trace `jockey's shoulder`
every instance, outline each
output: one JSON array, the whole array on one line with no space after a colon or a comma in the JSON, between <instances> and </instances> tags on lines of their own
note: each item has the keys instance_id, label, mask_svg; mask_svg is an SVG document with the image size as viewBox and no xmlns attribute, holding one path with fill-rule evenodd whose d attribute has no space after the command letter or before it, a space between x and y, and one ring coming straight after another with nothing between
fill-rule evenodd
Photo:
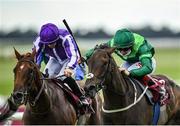
<instances>
[{"instance_id":1,"label":"jockey's shoulder","mask_svg":"<svg viewBox=\"0 0 180 126\"><path fill-rule=\"evenodd\" d=\"M154 53L154 48L151 44L146 41L145 40L144 44L141 45L139 49L139 53L144 54L145 53L149 53L147 52L151 53Z\"/></svg>"},{"instance_id":2,"label":"jockey's shoulder","mask_svg":"<svg viewBox=\"0 0 180 126\"><path fill-rule=\"evenodd\" d=\"M66 35L70 35L70 33L65 29L59 29L59 35L63 37L68 36Z\"/></svg>"}]
</instances>

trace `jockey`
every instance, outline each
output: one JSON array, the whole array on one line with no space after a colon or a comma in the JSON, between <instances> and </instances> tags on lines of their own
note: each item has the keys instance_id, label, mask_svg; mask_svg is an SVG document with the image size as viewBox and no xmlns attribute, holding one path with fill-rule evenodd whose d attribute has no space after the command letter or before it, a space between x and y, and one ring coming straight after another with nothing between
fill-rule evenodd
<instances>
[{"instance_id":1,"label":"jockey","mask_svg":"<svg viewBox=\"0 0 180 126\"><path fill-rule=\"evenodd\" d=\"M79 54L78 49L77 51L77 46L74 41L73 38L68 31L64 29L60 29L55 25L51 23L47 23L42 26L39 35L33 44L34 44L34 49L36 49L36 62L39 67L41 67L41 62L44 60L46 64L44 71L45 75L48 72L49 77L61 79L63 82L68 84L68 85L79 98L80 98L82 106L86 106L89 105L89 104L86 98L81 91L80 87L79 86L76 82L71 76L72 74L73 76L74 71L78 64ZM66 76L61 76L64 75Z\"/></svg>"},{"instance_id":2,"label":"jockey","mask_svg":"<svg viewBox=\"0 0 180 126\"><path fill-rule=\"evenodd\" d=\"M109 41L106 43L99 45L101 46L116 47L115 53L122 59L125 61L122 65L120 69L120 71L124 72L126 75L141 79L149 86L151 86L155 84L158 85L157 82L152 79L148 74L152 73L155 70L156 66L156 62L154 58L153 58L155 51L153 47L147 41L144 37L138 34L132 32L126 29L121 29L116 32L114 37ZM90 49L86 54L86 58L88 59L91 55L93 53L94 49ZM159 93L163 97L164 93L165 95L165 90L166 89L162 88Z\"/></svg>"}]
</instances>

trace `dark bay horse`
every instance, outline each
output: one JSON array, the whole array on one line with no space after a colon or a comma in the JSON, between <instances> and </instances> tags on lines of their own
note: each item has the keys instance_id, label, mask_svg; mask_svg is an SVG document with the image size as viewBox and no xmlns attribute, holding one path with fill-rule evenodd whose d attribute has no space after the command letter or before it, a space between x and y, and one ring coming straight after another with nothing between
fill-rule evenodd
<instances>
[{"instance_id":1,"label":"dark bay horse","mask_svg":"<svg viewBox=\"0 0 180 126\"><path fill-rule=\"evenodd\" d=\"M146 98L144 94L147 90L147 86L143 91L136 83L138 82L131 79L127 76L120 72L117 65L115 61L111 55L114 52L115 48L110 48L100 49L100 48L95 50L91 57L87 61L89 73L90 77L86 80L85 87L86 91L93 95L102 88L104 99L104 103L102 107L102 112L103 124L110 124L108 125L117 124L152 124L153 114L153 107ZM180 89L173 81L162 75L155 75L154 77L158 78L162 78L168 85L171 91L170 98L170 103L163 106L163 110L160 111L160 115L159 119L158 124L180 124Z\"/></svg>"},{"instance_id":2,"label":"dark bay horse","mask_svg":"<svg viewBox=\"0 0 180 126\"><path fill-rule=\"evenodd\" d=\"M23 104L27 106L26 107L23 117L23 121L25 125L39 124L43 125L54 124L52 125L58 124L62 124L75 125L77 121L77 116L76 111L72 104L69 101L64 91L55 84L54 83L52 79L50 79L44 80L40 71L38 67L35 63L34 61L34 57L36 53L35 50L31 53L27 53L22 55L15 49L15 54L18 61L14 69L14 89L12 95L8 98L7 102L1 110L0 117L0 122L6 119L15 113L19 106ZM90 122L95 124L97 123L95 122ZM96 118L96 116L93 117Z\"/></svg>"}]
</instances>

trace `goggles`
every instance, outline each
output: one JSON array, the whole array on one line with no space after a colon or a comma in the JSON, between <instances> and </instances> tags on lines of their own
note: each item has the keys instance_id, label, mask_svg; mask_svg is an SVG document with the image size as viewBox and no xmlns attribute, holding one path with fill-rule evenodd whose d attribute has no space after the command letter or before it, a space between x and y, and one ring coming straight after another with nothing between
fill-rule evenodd
<instances>
[{"instance_id":1,"label":"goggles","mask_svg":"<svg viewBox=\"0 0 180 126\"><path fill-rule=\"evenodd\" d=\"M126 56L130 54L132 49L130 48L132 47L127 47L129 48L118 48L119 51L122 56Z\"/></svg>"},{"instance_id":2,"label":"goggles","mask_svg":"<svg viewBox=\"0 0 180 126\"><path fill-rule=\"evenodd\" d=\"M125 48L116 48L120 51L127 51L131 49L133 47L129 47Z\"/></svg>"}]
</instances>

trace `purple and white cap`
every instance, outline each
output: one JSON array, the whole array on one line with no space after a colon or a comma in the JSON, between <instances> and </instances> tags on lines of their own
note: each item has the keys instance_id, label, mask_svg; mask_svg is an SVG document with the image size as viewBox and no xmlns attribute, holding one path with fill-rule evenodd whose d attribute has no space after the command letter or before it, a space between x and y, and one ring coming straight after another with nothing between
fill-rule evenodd
<instances>
[{"instance_id":1,"label":"purple and white cap","mask_svg":"<svg viewBox=\"0 0 180 126\"><path fill-rule=\"evenodd\" d=\"M44 44L49 44L55 42L59 39L59 29L58 28L55 24L49 23L45 24L41 27L41 28L39 36L40 36L40 42Z\"/></svg>"}]
</instances>

